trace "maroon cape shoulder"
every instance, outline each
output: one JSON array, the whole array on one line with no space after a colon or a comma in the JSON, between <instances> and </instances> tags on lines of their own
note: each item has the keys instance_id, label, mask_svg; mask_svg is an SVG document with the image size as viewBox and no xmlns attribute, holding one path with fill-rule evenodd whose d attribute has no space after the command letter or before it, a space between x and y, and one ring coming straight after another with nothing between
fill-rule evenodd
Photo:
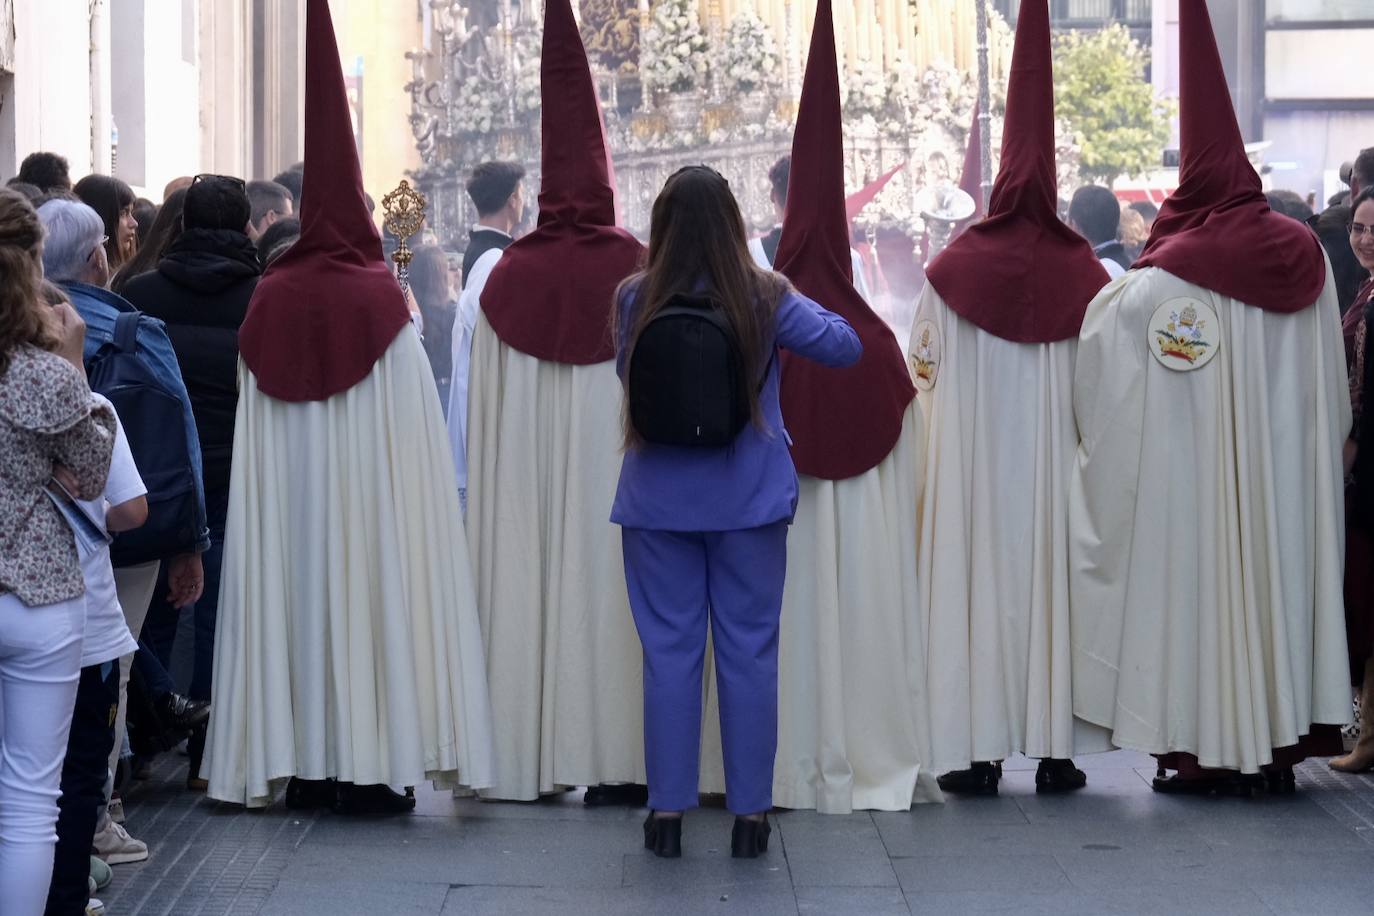
<instances>
[{"instance_id":1,"label":"maroon cape shoulder","mask_svg":"<svg viewBox=\"0 0 1374 916\"><path fill-rule=\"evenodd\" d=\"M260 391L275 399L293 402L322 401L351 388L365 379L410 320L399 286L380 262L376 267L327 271L330 282L315 284L309 271L268 271L259 284L239 334L239 350ZM376 290L370 299L346 292L348 288Z\"/></svg>"},{"instance_id":2,"label":"maroon cape shoulder","mask_svg":"<svg viewBox=\"0 0 1374 916\"><path fill-rule=\"evenodd\" d=\"M495 334L507 345L536 359L573 365L589 365L608 361L614 357L614 343L611 331L615 291L620 282L639 268L644 252L642 245L625 230L607 226L584 225L571 227L548 223L510 245L494 268L481 296L482 309Z\"/></svg>"}]
</instances>

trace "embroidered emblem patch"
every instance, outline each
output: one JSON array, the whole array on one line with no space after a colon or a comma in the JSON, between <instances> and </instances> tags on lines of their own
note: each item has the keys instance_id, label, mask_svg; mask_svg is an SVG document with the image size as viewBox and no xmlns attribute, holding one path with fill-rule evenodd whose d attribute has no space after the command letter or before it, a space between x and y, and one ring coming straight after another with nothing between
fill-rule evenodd
<instances>
[{"instance_id":1,"label":"embroidered emblem patch","mask_svg":"<svg viewBox=\"0 0 1374 916\"><path fill-rule=\"evenodd\" d=\"M922 391L932 391L937 380L942 354L942 344L938 330L933 321L927 319L918 323L913 331L915 342L909 359L913 380L917 388Z\"/></svg>"},{"instance_id":2,"label":"embroidered emblem patch","mask_svg":"<svg viewBox=\"0 0 1374 916\"><path fill-rule=\"evenodd\" d=\"M1167 301L1156 310L1149 324L1149 345L1156 359L1168 369L1185 372L1199 370L1214 358L1221 345L1220 323L1216 313L1210 306L1196 299L1180 298Z\"/></svg>"}]
</instances>

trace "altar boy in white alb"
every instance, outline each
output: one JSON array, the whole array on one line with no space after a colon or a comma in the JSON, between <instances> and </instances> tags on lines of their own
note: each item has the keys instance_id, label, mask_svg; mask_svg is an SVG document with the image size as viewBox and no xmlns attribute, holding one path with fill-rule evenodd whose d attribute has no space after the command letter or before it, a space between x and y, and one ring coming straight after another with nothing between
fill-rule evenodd
<instances>
[{"instance_id":1,"label":"altar boy in white alb","mask_svg":"<svg viewBox=\"0 0 1374 916\"><path fill-rule=\"evenodd\" d=\"M995 795L1003 759L1017 752L1041 759L1035 781L1039 792L1082 788L1085 776L1068 759L1085 750L1108 750L1104 733L1092 736L1075 724L1072 707L1069 628L1067 490L1077 438L1072 412L1072 381L1078 330L1088 302L1109 280L1088 244L1057 217L1053 85L1047 0L1026 0L1021 4L1011 73L1001 163L985 220L967 229L933 262L916 316L909 358L928 426L925 484L920 508L919 580L921 617L930 634L925 678L932 701L934 761L946 791Z\"/></svg>"},{"instance_id":2,"label":"altar boy in white alb","mask_svg":"<svg viewBox=\"0 0 1374 916\"><path fill-rule=\"evenodd\" d=\"M1270 211L1242 144L1204 0L1183 0L1180 10L1182 164L1179 189L1164 205L1137 268L1105 289L1088 309L1083 323L1074 391L1081 441L1071 491L1071 587L1075 712L1107 729L1118 746L1153 753L1178 774L1155 780L1157 791L1202 793L1250 788L1264 769L1272 791L1293 791L1292 765L1307 755L1340 753L1339 727L1352 717L1342 600L1343 516L1342 446L1352 425L1339 311L1328 265L1317 238L1302 224Z\"/></svg>"},{"instance_id":3,"label":"altar boy in white alb","mask_svg":"<svg viewBox=\"0 0 1374 916\"><path fill-rule=\"evenodd\" d=\"M415 801L397 791L429 779L442 786L486 787L491 779L491 725L480 633L451 458L433 378L398 285L382 258L380 239L366 208L345 91L327 0L307 3L305 176L301 239L262 277L239 335L242 364L214 670L214 703L205 751L210 797L251 806L266 806L284 781L288 807L332 806L345 813L391 813L412 809Z\"/></svg>"}]
</instances>

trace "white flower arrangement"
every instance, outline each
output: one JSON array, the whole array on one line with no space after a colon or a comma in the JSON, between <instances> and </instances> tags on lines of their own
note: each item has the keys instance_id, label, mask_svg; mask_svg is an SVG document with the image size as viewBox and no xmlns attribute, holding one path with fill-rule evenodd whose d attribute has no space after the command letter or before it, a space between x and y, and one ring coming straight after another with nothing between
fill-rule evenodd
<instances>
[{"instance_id":1,"label":"white flower arrangement","mask_svg":"<svg viewBox=\"0 0 1374 916\"><path fill-rule=\"evenodd\" d=\"M725 36L724 44L713 64L724 83L722 87L727 93L748 93L776 86L780 69L780 58L776 42L769 26L752 10L744 10L733 19Z\"/></svg>"},{"instance_id":2,"label":"white flower arrangement","mask_svg":"<svg viewBox=\"0 0 1374 916\"><path fill-rule=\"evenodd\" d=\"M888 87L881 66L871 61L861 59L852 70L841 70L842 108L847 119L860 119L867 117L875 121L883 115L888 104Z\"/></svg>"},{"instance_id":3,"label":"white flower arrangement","mask_svg":"<svg viewBox=\"0 0 1374 916\"><path fill-rule=\"evenodd\" d=\"M459 86L453 109L455 113L454 127L461 133L474 134L486 134L491 132L496 122L498 110L497 88L474 74L467 77Z\"/></svg>"},{"instance_id":4,"label":"white flower arrangement","mask_svg":"<svg viewBox=\"0 0 1374 916\"><path fill-rule=\"evenodd\" d=\"M640 72L646 84L653 89L674 93L687 93L705 84L709 68L708 43L701 29L694 0L659 0L654 9L651 24L642 35L643 47Z\"/></svg>"},{"instance_id":5,"label":"white flower arrangement","mask_svg":"<svg viewBox=\"0 0 1374 916\"><path fill-rule=\"evenodd\" d=\"M541 84L541 62L543 30L541 25L520 33L516 41L516 50L519 63L516 68L514 86L516 119L523 123L538 123L542 103Z\"/></svg>"}]
</instances>

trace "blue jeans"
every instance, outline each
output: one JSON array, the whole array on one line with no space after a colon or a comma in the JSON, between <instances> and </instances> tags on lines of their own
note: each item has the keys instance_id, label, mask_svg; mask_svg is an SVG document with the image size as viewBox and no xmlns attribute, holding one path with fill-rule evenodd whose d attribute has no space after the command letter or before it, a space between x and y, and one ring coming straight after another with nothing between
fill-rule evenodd
<instances>
[{"instance_id":1,"label":"blue jeans","mask_svg":"<svg viewBox=\"0 0 1374 916\"><path fill-rule=\"evenodd\" d=\"M97 811L104 803L104 788L107 776L107 760L114 741L114 721L118 702L119 666L117 661L82 668L61 778L61 792L53 873L46 906L47 916L83 916L88 899L88 878L90 871L90 850L97 823Z\"/></svg>"},{"instance_id":2,"label":"blue jeans","mask_svg":"<svg viewBox=\"0 0 1374 916\"><path fill-rule=\"evenodd\" d=\"M188 696L195 700L210 700L213 671L214 648L226 518L228 506L228 490L206 492L211 544L201 557L204 574L204 588L202 596L194 606L194 665ZM165 669L171 665L180 609L171 607L161 596L166 594L166 566L165 562L156 595L144 625L141 644L150 648Z\"/></svg>"}]
</instances>

